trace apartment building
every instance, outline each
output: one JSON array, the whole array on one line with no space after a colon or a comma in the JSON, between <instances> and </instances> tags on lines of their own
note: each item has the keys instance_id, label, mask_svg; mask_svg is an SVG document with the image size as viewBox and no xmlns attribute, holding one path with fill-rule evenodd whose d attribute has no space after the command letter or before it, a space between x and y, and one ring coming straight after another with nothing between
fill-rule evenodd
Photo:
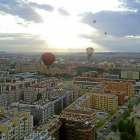
<instances>
[{"instance_id":1,"label":"apartment building","mask_svg":"<svg viewBox=\"0 0 140 140\"><path fill-rule=\"evenodd\" d=\"M74 105L77 109L78 106L85 108L88 108L100 110L105 111L109 111L117 109L118 105L118 97L114 95L110 94L106 94L94 93L87 93L77 99L74 103L69 106L74 108Z\"/></svg>"},{"instance_id":2,"label":"apartment building","mask_svg":"<svg viewBox=\"0 0 140 140\"><path fill-rule=\"evenodd\" d=\"M4 107L7 108L7 98L6 94L0 93L0 107Z\"/></svg>"},{"instance_id":3,"label":"apartment building","mask_svg":"<svg viewBox=\"0 0 140 140\"><path fill-rule=\"evenodd\" d=\"M61 140L60 137L60 128L62 125L62 124L59 119L60 116L58 115L53 115L51 119L49 119L36 130L36 132L41 132L39 131L47 130L51 136L53 140L54 139L57 140Z\"/></svg>"},{"instance_id":4,"label":"apartment building","mask_svg":"<svg viewBox=\"0 0 140 140\"><path fill-rule=\"evenodd\" d=\"M31 86L29 86L36 89L38 93L42 93L40 92L45 91L49 88L52 88L58 85L59 81L54 79L55 80L51 79L51 80L44 79L44 80L38 83Z\"/></svg>"},{"instance_id":5,"label":"apartment building","mask_svg":"<svg viewBox=\"0 0 140 140\"><path fill-rule=\"evenodd\" d=\"M36 89L32 88L28 88L24 89L24 101L31 102L32 103L36 101L37 99L37 93Z\"/></svg>"},{"instance_id":6,"label":"apartment building","mask_svg":"<svg viewBox=\"0 0 140 140\"><path fill-rule=\"evenodd\" d=\"M54 106L54 113L60 113L60 111L61 111L73 102L73 92L71 91L63 90L59 90L58 88L58 90L50 88L51 89L49 89L46 91L41 92L42 96L42 99L46 99L52 102Z\"/></svg>"},{"instance_id":7,"label":"apartment building","mask_svg":"<svg viewBox=\"0 0 140 140\"><path fill-rule=\"evenodd\" d=\"M13 140L11 139L17 140L21 140L26 136L27 136L32 132L33 128L33 115L32 117L29 113L25 112L18 112L18 110L16 109L8 110L4 110L2 107L0 110L1 111L0 116L0 128L1 134L0 134L2 138L2 139L9 140Z\"/></svg>"},{"instance_id":8,"label":"apartment building","mask_svg":"<svg viewBox=\"0 0 140 140\"><path fill-rule=\"evenodd\" d=\"M84 96L83 94L83 96L79 98L70 105L65 109L61 112L60 118L59 118L62 123L62 125L60 129L60 139L63 140L75 140L79 139L84 140L86 139L91 140L95 140L95 132L96 116L96 112L92 109L90 107L90 96Z\"/></svg>"},{"instance_id":9,"label":"apartment building","mask_svg":"<svg viewBox=\"0 0 140 140\"><path fill-rule=\"evenodd\" d=\"M137 82L134 80L130 80L118 79L114 79L100 78L85 77L73 77L73 85L75 85L85 87L93 87L100 83L102 81L106 80L107 81L118 82L122 82L127 83L128 82L133 84L133 85Z\"/></svg>"},{"instance_id":10,"label":"apartment building","mask_svg":"<svg viewBox=\"0 0 140 140\"><path fill-rule=\"evenodd\" d=\"M52 138L50 134L49 134L47 130L46 131L42 131L38 133L39 132L35 133L35 132L30 134L29 136L24 137L24 140L52 140Z\"/></svg>"},{"instance_id":11,"label":"apartment building","mask_svg":"<svg viewBox=\"0 0 140 140\"><path fill-rule=\"evenodd\" d=\"M103 85L102 82L100 83L97 85L96 85L92 91L92 93L108 94L116 95L118 98L118 105L123 105L124 103L125 95L123 91L119 91L115 89L113 90L110 89L106 86L108 85Z\"/></svg>"},{"instance_id":12,"label":"apartment building","mask_svg":"<svg viewBox=\"0 0 140 140\"><path fill-rule=\"evenodd\" d=\"M71 84L65 85L62 84L57 86L56 85L55 89L59 89L62 90L60 89L65 90L72 91L73 93L73 99L74 101L78 99L81 95L82 91L81 93L81 87L76 85Z\"/></svg>"},{"instance_id":13,"label":"apartment building","mask_svg":"<svg viewBox=\"0 0 140 140\"><path fill-rule=\"evenodd\" d=\"M10 109L15 108L16 108L20 111L23 111L30 112L30 114L34 116L35 125L40 125L44 123L47 119L51 118L54 113L54 107L53 103L46 100L39 100L41 101L33 102L32 104L28 102L24 101L22 101L10 104L9 107Z\"/></svg>"},{"instance_id":14,"label":"apartment building","mask_svg":"<svg viewBox=\"0 0 140 140\"><path fill-rule=\"evenodd\" d=\"M126 70L122 70L121 73L121 78L132 80L138 80L139 78L139 71L134 71Z\"/></svg>"},{"instance_id":15,"label":"apartment building","mask_svg":"<svg viewBox=\"0 0 140 140\"><path fill-rule=\"evenodd\" d=\"M105 111L111 111L117 109L118 105L118 97L114 95L110 94L103 94L95 93L91 93L92 99L92 103L91 101L92 105L92 108Z\"/></svg>"},{"instance_id":16,"label":"apartment building","mask_svg":"<svg viewBox=\"0 0 140 140\"><path fill-rule=\"evenodd\" d=\"M108 86L106 88L112 91L121 91L125 93L123 94L129 97L133 95L134 93L134 87L132 83L130 82L125 82L119 81L121 82L107 81L102 81L100 84Z\"/></svg>"},{"instance_id":17,"label":"apartment building","mask_svg":"<svg viewBox=\"0 0 140 140\"><path fill-rule=\"evenodd\" d=\"M96 114L92 109L88 108L79 108L81 107L75 108L73 108L69 107L71 108L66 108L66 109L62 111L62 114L59 119L62 123L62 125L60 129L60 139L63 140L75 140L79 139L84 140L86 139L91 140L95 140L95 130L96 118Z\"/></svg>"},{"instance_id":18,"label":"apartment building","mask_svg":"<svg viewBox=\"0 0 140 140\"><path fill-rule=\"evenodd\" d=\"M6 91L11 91L17 89L25 88L26 86L26 88L34 84L37 84L39 82L37 81L39 80L35 79L29 78L31 79L27 79L23 81L18 81L14 83L1 83L0 86L0 92L3 93L8 92Z\"/></svg>"},{"instance_id":19,"label":"apartment building","mask_svg":"<svg viewBox=\"0 0 140 140\"><path fill-rule=\"evenodd\" d=\"M10 76L9 75L9 71L0 71L0 83L3 83L4 81L4 77Z\"/></svg>"}]
</instances>

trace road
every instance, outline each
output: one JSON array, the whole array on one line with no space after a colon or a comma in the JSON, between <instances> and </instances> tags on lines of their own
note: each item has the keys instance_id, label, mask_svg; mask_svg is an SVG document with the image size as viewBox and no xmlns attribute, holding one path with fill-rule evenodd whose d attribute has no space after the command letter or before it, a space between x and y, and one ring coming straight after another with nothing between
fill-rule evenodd
<instances>
[{"instance_id":1,"label":"road","mask_svg":"<svg viewBox=\"0 0 140 140\"><path fill-rule=\"evenodd\" d=\"M95 140L104 140L104 138L108 138L107 137L111 132L111 125L118 122L121 118L123 114L124 113L121 114L117 112L115 115L116 116L117 114L117 117L113 123L111 124L108 123L108 127L103 133L99 133L102 135L100 136ZM110 118L113 119L113 118L114 117Z\"/></svg>"}]
</instances>

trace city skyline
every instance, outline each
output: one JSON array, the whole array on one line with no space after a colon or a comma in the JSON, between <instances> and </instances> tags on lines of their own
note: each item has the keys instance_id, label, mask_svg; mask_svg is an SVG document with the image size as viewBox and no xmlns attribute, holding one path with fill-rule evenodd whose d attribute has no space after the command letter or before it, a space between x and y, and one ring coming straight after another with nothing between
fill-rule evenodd
<instances>
[{"instance_id":1,"label":"city skyline","mask_svg":"<svg viewBox=\"0 0 140 140\"><path fill-rule=\"evenodd\" d=\"M0 16L1 20L0 25L0 50L7 52L85 52L87 47L93 47L95 52L139 52L140 39L139 30L139 12L140 4L138 1L134 0L133 1L129 0L121 1L123 0L108 0L104 2L100 0L96 1L95 0L81 1L80 0L74 1L70 1L66 0L65 2L61 0L57 1L51 0L46 1L44 0L36 1L38 0L17 0L13 1L3 0L0 3ZM96 22L94 23L94 19Z\"/></svg>"}]
</instances>

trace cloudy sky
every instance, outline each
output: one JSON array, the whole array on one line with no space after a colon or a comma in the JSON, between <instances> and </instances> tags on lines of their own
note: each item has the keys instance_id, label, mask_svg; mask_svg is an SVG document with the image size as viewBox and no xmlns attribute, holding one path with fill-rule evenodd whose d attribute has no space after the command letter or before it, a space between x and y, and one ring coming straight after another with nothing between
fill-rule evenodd
<instances>
[{"instance_id":1,"label":"cloudy sky","mask_svg":"<svg viewBox=\"0 0 140 140\"><path fill-rule=\"evenodd\" d=\"M140 52L140 0L0 0L0 51L13 52L85 52L87 47L93 47L95 52ZM96 22L94 23L94 19Z\"/></svg>"}]
</instances>

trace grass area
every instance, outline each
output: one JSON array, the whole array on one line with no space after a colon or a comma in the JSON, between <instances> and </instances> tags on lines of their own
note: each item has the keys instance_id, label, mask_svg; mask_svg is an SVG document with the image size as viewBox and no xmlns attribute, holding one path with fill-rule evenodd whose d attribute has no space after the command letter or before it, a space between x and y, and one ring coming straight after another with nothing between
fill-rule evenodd
<instances>
[{"instance_id":1,"label":"grass area","mask_svg":"<svg viewBox=\"0 0 140 140\"><path fill-rule=\"evenodd\" d=\"M99 128L103 126L105 122L105 120L101 121L101 119L98 123L97 121L96 128Z\"/></svg>"}]
</instances>

